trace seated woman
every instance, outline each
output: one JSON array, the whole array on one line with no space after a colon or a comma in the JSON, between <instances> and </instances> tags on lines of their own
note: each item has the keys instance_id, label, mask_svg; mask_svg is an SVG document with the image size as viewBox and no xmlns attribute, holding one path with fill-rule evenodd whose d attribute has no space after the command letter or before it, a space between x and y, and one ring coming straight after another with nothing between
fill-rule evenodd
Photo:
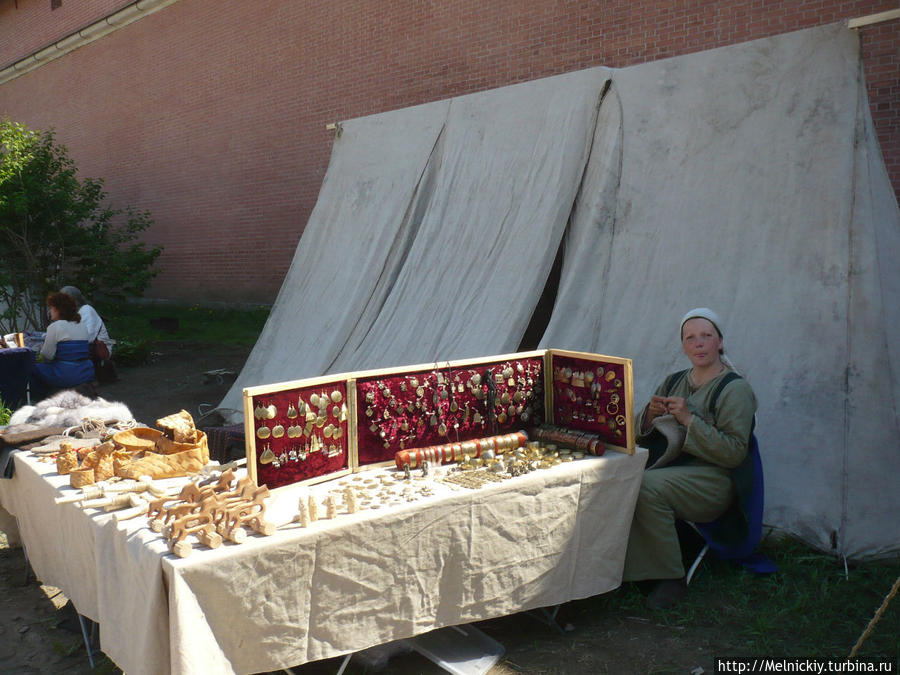
<instances>
[{"instance_id":1,"label":"seated woman","mask_svg":"<svg viewBox=\"0 0 900 675\"><path fill-rule=\"evenodd\" d=\"M89 338L87 330L81 322L73 297L61 292L55 292L48 295L47 302L52 322L47 329L45 339L40 351L42 361L34 364L31 376L32 398L39 401L57 389L74 387L93 380L94 376L94 367L89 357Z\"/></svg>"},{"instance_id":2,"label":"seated woman","mask_svg":"<svg viewBox=\"0 0 900 675\"><path fill-rule=\"evenodd\" d=\"M671 606L685 594L684 569L675 523L676 519L702 523L716 520L732 506L736 494L733 482L739 474L732 471L742 465L747 455L756 407L755 395L746 380L736 375L724 352L720 322L713 310L698 308L686 313L681 322L681 347L693 365L690 369L669 375L657 389L640 417L640 442L647 443L654 430L654 419L671 414L683 433L683 445L673 461L659 468L652 466L644 473L629 537L623 578L627 581L658 580L646 603L653 609Z\"/></svg>"}]
</instances>

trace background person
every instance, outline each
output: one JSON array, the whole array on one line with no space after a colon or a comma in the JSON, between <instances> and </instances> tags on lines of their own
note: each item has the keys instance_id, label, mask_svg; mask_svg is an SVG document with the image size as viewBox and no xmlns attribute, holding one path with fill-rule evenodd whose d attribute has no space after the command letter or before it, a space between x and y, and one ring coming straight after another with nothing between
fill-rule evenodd
<instances>
[{"instance_id":1,"label":"background person","mask_svg":"<svg viewBox=\"0 0 900 675\"><path fill-rule=\"evenodd\" d=\"M74 299L66 293L55 292L50 294L47 299L51 321L39 353L42 362L34 363L31 378L32 396L34 400L40 400L56 389L69 388L94 380L94 368L89 356L89 338L88 333L79 316Z\"/></svg>"},{"instance_id":2,"label":"background person","mask_svg":"<svg viewBox=\"0 0 900 675\"><path fill-rule=\"evenodd\" d=\"M110 338L107 328L102 319L95 309L86 300L78 288L73 286L65 286L59 291L70 296L74 299L79 316L89 335L89 341L98 340L106 345L109 352L110 359L116 342Z\"/></svg>"},{"instance_id":3,"label":"background person","mask_svg":"<svg viewBox=\"0 0 900 675\"><path fill-rule=\"evenodd\" d=\"M718 387L733 368L725 354L718 316L709 308L698 308L686 313L681 322L681 346L693 366L689 370L669 375L657 389L640 417L640 442L646 442L653 431L652 421L669 413L684 429L684 439L681 452L674 461L660 468L650 468L644 473L629 537L623 579L627 581L658 580L646 603L652 608L664 608L677 602L685 593L685 572L675 523L676 519L703 523L716 520L733 505L736 493L733 482L738 475L742 481L744 473L733 472L747 457L756 406L756 397L745 379L736 377L720 389L715 401L715 414L711 412L711 402Z\"/></svg>"}]
</instances>

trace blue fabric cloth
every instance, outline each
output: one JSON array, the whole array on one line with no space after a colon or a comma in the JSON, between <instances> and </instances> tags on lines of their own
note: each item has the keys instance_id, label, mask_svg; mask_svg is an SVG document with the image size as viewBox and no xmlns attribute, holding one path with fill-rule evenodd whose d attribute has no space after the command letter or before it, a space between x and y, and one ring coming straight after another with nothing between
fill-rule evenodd
<instances>
[{"instance_id":1,"label":"blue fabric cloth","mask_svg":"<svg viewBox=\"0 0 900 675\"><path fill-rule=\"evenodd\" d=\"M716 557L737 563L758 574L775 572L777 568L771 560L762 554L754 552L762 536L762 522L764 506L764 477L758 443L755 434L751 434L748 454L751 461L752 475L748 494L738 494L738 501L746 519L747 529L746 536L739 542L724 543L719 535L719 530L724 526L719 520L709 523L694 523Z\"/></svg>"},{"instance_id":2,"label":"blue fabric cloth","mask_svg":"<svg viewBox=\"0 0 900 675\"><path fill-rule=\"evenodd\" d=\"M24 403L28 377L35 359L35 355L33 351L27 348L0 349L0 398L7 407L14 410Z\"/></svg>"},{"instance_id":3,"label":"blue fabric cloth","mask_svg":"<svg viewBox=\"0 0 900 675\"><path fill-rule=\"evenodd\" d=\"M34 372L44 389L56 389L73 387L93 380L95 375L93 364L89 357L89 344L87 340L68 340L57 344L56 354L54 360L46 363L34 363Z\"/></svg>"}]
</instances>

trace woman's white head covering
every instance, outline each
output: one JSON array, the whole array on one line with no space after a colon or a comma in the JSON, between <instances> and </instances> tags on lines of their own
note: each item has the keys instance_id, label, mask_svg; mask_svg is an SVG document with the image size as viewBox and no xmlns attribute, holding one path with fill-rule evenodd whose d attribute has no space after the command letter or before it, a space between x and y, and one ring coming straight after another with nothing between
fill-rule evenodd
<instances>
[{"instance_id":1,"label":"woman's white head covering","mask_svg":"<svg viewBox=\"0 0 900 675\"><path fill-rule=\"evenodd\" d=\"M691 310L685 314L680 323L680 328L683 332L683 325L689 320L695 318L703 318L711 322L716 329L720 337L724 337L720 325L720 319L714 311L705 307L700 307Z\"/></svg>"},{"instance_id":2,"label":"woman's white head covering","mask_svg":"<svg viewBox=\"0 0 900 675\"><path fill-rule=\"evenodd\" d=\"M689 320L695 318L703 318L711 322L714 326L720 338L724 337L721 328L721 322L717 314L711 309L704 307L698 307L687 312L683 317L680 324L680 334L683 335L683 326ZM721 361L730 369L737 371L734 365L724 352L724 342L723 347L720 357Z\"/></svg>"}]
</instances>

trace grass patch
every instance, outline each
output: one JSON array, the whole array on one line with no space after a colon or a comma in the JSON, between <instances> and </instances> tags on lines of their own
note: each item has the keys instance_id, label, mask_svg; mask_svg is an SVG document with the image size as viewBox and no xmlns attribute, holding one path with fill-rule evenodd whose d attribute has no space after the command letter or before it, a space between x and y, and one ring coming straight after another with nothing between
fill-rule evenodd
<instances>
[{"instance_id":1,"label":"grass patch","mask_svg":"<svg viewBox=\"0 0 900 675\"><path fill-rule=\"evenodd\" d=\"M777 564L779 571L770 575L757 576L739 567L716 560L705 560L699 574L692 583L687 601L673 611L646 612L658 620L665 617L677 626L707 625L714 630L728 630L731 634L733 655L775 655L793 657L847 657L900 573L900 561L866 563L852 567L846 577L843 566L833 557L812 550L798 540L783 538L776 542L764 543L761 550ZM858 652L858 656L889 657L896 659L900 654L900 600L895 598Z\"/></svg>"},{"instance_id":2,"label":"grass patch","mask_svg":"<svg viewBox=\"0 0 900 675\"><path fill-rule=\"evenodd\" d=\"M900 562L872 562L854 566L845 577L843 565L830 556L813 551L794 539L783 539L762 548L780 568L775 574L758 577L732 565L713 560L708 574L703 573L695 582L700 599L710 595L720 598L740 627L738 638L754 655L773 654L791 656L846 657L900 574ZM899 657L900 653L900 602L895 598L858 653L863 656Z\"/></svg>"},{"instance_id":3,"label":"grass patch","mask_svg":"<svg viewBox=\"0 0 900 675\"><path fill-rule=\"evenodd\" d=\"M201 307L196 305L161 305L138 303L108 304L97 307L103 317L111 337L116 341L115 362L124 365L138 365L148 360L154 342L163 341L204 344L219 344L233 346L252 346L256 341L269 315L269 307L263 306L247 309Z\"/></svg>"},{"instance_id":4,"label":"grass patch","mask_svg":"<svg viewBox=\"0 0 900 675\"><path fill-rule=\"evenodd\" d=\"M842 563L831 556L814 551L801 542L790 538L763 542L760 549L778 565L778 571L774 574L758 576L737 566L707 556L691 584L686 599L671 609L653 611L644 607L645 595L636 584L624 584L619 590L574 605L576 624L589 616L596 624L622 624L635 620L677 631L690 644L701 638L720 656L763 656L825 658L846 658L900 575L900 560L866 562L850 567L847 578ZM859 657L900 658L900 598L894 598L857 653Z\"/></svg>"}]
</instances>

